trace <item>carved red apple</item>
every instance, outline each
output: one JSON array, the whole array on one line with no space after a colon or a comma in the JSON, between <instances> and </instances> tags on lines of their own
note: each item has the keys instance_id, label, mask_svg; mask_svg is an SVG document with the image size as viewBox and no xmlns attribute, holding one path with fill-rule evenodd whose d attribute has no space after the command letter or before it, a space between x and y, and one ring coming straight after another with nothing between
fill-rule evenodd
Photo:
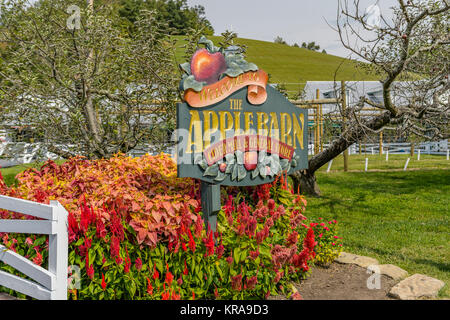
<instances>
[{"instance_id":1,"label":"carved red apple","mask_svg":"<svg viewBox=\"0 0 450 320\"><path fill-rule=\"evenodd\" d=\"M251 152L246 152L244 156L244 166L247 171L249 171L253 170L257 167L258 155L256 151L249 151Z\"/></svg>"},{"instance_id":2,"label":"carved red apple","mask_svg":"<svg viewBox=\"0 0 450 320\"><path fill-rule=\"evenodd\" d=\"M219 52L211 53L205 49L200 49L196 51L191 60L191 72L194 76L197 81L201 82L205 82L208 84L216 83L219 79L219 77L227 68L226 62L223 54Z\"/></svg>"},{"instance_id":3,"label":"carved red apple","mask_svg":"<svg viewBox=\"0 0 450 320\"><path fill-rule=\"evenodd\" d=\"M226 168L227 168L227 164L225 163L220 163L219 165L219 169L221 172L225 172Z\"/></svg>"}]
</instances>

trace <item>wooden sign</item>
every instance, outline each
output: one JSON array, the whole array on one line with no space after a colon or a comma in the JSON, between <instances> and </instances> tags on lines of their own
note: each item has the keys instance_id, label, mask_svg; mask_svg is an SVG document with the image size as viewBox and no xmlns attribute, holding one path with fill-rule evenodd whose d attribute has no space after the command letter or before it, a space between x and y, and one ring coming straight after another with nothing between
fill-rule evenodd
<instances>
[{"instance_id":1,"label":"wooden sign","mask_svg":"<svg viewBox=\"0 0 450 320\"><path fill-rule=\"evenodd\" d=\"M203 199L203 193L207 194L217 202L217 195L213 196L211 192L219 192L219 185L238 186L258 185L272 182L276 176L284 172L292 173L297 170L306 169L308 165L307 153L308 147L307 137L308 117L307 111L292 104L279 92L268 84L268 75L252 63L246 62L241 52L236 49L232 51L214 46L211 41L204 38L199 42L205 44L206 48L197 50L190 61L180 66L185 73L180 86L183 91L184 102L177 105L177 145L176 154L179 177L190 177L202 180L202 205L217 211L220 210L220 205L208 203L208 199Z\"/></svg>"}]
</instances>

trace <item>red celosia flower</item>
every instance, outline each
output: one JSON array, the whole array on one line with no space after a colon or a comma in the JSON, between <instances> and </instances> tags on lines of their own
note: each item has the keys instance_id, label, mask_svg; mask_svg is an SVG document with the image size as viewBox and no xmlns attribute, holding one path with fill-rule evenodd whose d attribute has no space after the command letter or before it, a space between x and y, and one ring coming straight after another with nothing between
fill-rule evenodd
<instances>
[{"instance_id":1,"label":"red celosia flower","mask_svg":"<svg viewBox=\"0 0 450 320\"><path fill-rule=\"evenodd\" d=\"M162 300L169 300L170 298L170 293L168 290L166 293L166 291L162 293Z\"/></svg>"},{"instance_id":2,"label":"red celosia flower","mask_svg":"<svg viewBox=\"0 0 450 320\"><path fill-rule=\"evenodd\" d=\"M230 256L226 258L227 263L230 265L233 263L233 258L234 257Z\"/></svg>"},{"instance_id":3,"label":"red celosia flower","mask_svg":"<svg viewBox=\"0 0 450 320\"><path fill-rule=\"evenodd\" d=\"M213 254L214 252L214 244L213 235L211 231L209 231L208 236L208 238L203 239L204 243L205 243L206 251L205 256L209 256Z\"/></svg>"},{"instance_id":4,"label":"red celosia flower","mask_svg":"<svg viewBox=\"0 0 450 320\"><path fill-rule=\"evenodd\" d=\"M266 224L263 229L264 230L260 230L262 231L257 232L255 236L257 244L260 244L268 237L269 233L269 228Z\"/></svg>"},{"instance_id":5,"label":"red celosia flower","mask_svg":"<svg viewBox=\"0 0 450 320\"><path fill-rule=\"evenodd\" d=\"M123 241L124 239L124 229L121 220L120 215L118 214L114 211L112 211L110 223L110 228L112 233L120 239L120 241Z\"/></svg>"},{"instance_id":6,"label":"red celosia flower","mask_svg":"<svg viewBox=\"0 0 450 320\"><path fill-rule=\"evenodd\" d=\"M200 238L203 230L203 220L201 216L199 215L197 215L197 220L195 224L195 234L197 238Z\"/></svg>"},{"instance_id":7,"label":"red celosia flower","mask_svg":"<svg viewBox=\"0 0 450 320\"><path fill-rule=\"evenodd\" d=\"M294 232L290 233L286 239L286 246L289 247L296 244L298 240L298 232L296 231L292 231Z\"/></svg>"},{"instance_id":8,"label":"red celosia flower","mask_svg":"<svg viewBox=\"0 0 450 320\"><path fill-rule=\"evenodd\" d=\"M155 280L159 278L159 273L156 268L156 265L154 265L153 279Z\"/></svg>"},{"instance_id":9,"label":"red celosia flower","mask_svg":"<svg viewBox=\"0 0 450 320\"><path fill-rule=\"evenodd\" d=\"M119 257L120 247L120 242L119 238L113 235L111 238L111 247L110 245L111 252L111 256L114 257Z\"/></svg>"},{"instance_id":10,"label":"red celosia flower","mask_svg":"<svg viewBox=\"0 0 450 320\"><path fill-rule=\"evenodd\" d=\"M166 277L165 282L169 285L171 285L172 282L174 277L172 273L171 272L167 272L166 275Z\"/></svg>"},{"instance_id":11,"label":"red celosia flower","mask_svg":"<svg viewBox=\"0 0 450 320\"><path fill-rule=\"evenodd\" d=\"M105 278L103 272L102 274L102 281L101 286L104 291L106 287L106 285Z\"/></svg>"},{"instance_id":12,"label":"red celosia flower","mask_svg":"<svg viewBox=\"0 0 450 320\"><path fill-rule=\"evenodd\" d=\"M242 274L239 274L235 276L231 276L231 281L232 289L236 291L240 291L242 288Z\"/></svg>"},{"instance_id":13,"label":"red celosia flower","mask_svg":"<svg viewBox=\"0 0 450 320\"><path fill-rule=\"evenodd\" d=\"M140 271L142 268L142 260L138 257L135 261L135 266L138 271Z\"/></svg>"},{"instance_id":14,"label":"red celosia flower","mask_svg":"<svg viewBox=\"0 0 450 320\"><path fill-rule=\"evenodd\" d=\"M273 281L276 283L278 283L283 276L284 276L284 271L282 270L280 270L276 272L276 275Z\"/></svg>"},{"instance_id":15,"label":"red celosia flower","mask_svg":"<svg viewBox=\"0 0 450 320\"><path fill-rule=\"evenodd\" d=\"M260 254L259 249L258 249L254 251L250 251L249 254L252 259L255 260L259 255Z\"/></svg>"},{"instance_id":16,"label":"red celosia flower","mask_svg":"<svg viewBox=\"0 0 450 320\"><path fill-rule=\"evenodd\" d=\"M192 300L195 300L195 294L193 290L192 293Z\"/></svg>"},{"instance_id":17,"label":"red celosia flower","mask_svg":"<svg viewBox=\"0 0 450 320\"><path fill-rule=\"evenodd\" d=\"M312 257L316 256L315 255L314 249L317 243L314 238L314 230L311 228L309 228L307 234L307 235L304 240L304 244L303 242L304 248L308 249Z\"/></svg>"},{"instance_id":18,"label":"red celosia flower","mask_svg":"<svg viewBox=\"0 0 450 320\"><path fill-rule=\"evenodd\" d=\"M34 261L32 262L40 266L42 263L43 258L42 256L36 248L35 250L37 255L36 256L32 261Z\"/></svg>"},{"instance_id":19,"label":"red celosia flower","mask_svg":"<svg viewBox=\"0 0 450 320\"><path fill-rule=\"evenodd\" d=\"M268 207L270 211L274 210L275 206L275 201L273 199L269 199L267 203Z\"/></svg>"},{"instance_id":20,"label":"red celosia flower","mask_svg":"<svg viewBox=\"0 0 450 320\"><path fill-rule=\"evenodd\" d=\"M129 257L127 257L125 258L124 273L128 273L130 270L131 265L131 261Z\"/></svg>"},{"instance_id":21,"label":"red celosia flower","mask_svg":"<svg viewBox=\"0 0 450 320\"><path fill-rule=\"evenodd\" d=\"M69 212L68 217L68 227L69 239L69 243L73 242L77 237L77 235L79 231L78 223L73 213L71 212Z\"/></svg>"},{"instance_id":22,"label":"red celosia flower","mask_svg":"<svg viewBox=\"0 0 450 320\"><path fill-rule=\"evenodd\" d=\"M257 220L254 216L250 216L247 222L246 230L245 231L246 235L250 237L254 236L257 226Z\"/></svg>"},{"instance_id":23,"label":"red celosia flower","mask_svg":"<svg viewBox=\"0 0 450 320\"><path fill-rule=\"evenodd\" d=\"M309 268L307 262L308 259L310 255L308 248L304 248L300 254L294 254L292 258L292 263L295 267L303 269L305 271L307 271Z\"/></svg>"},{"instance_id":24,"label":"red celosia flower","mask_svg":"<svg viewBox=\"0 0 450 320\"><path fill-rule=\"evenodd\" d=\"M31 246L33 243L32 239L29 237L27 237L25 241L25 244L29 246Z\"/></svg>"},{"instance_id":25,"label":"red celosia flower","mask_svg":"<svg viewBox=\"0 0 450 320\"><path fill-rule=\"evenodd\" d=\"M218 259L220 259L222 256L224 252L224 250L225 250L223 245L222 244L221 242L220 245L216 247L216 254Z\"/></svg>"},{"instance_id":26,"label":"red celosia flower","mask_svg":"<svg viewBox=\"0 0 450 320\"><path fill-rule=\"evenodd\" d=\"M215 287L214 294L216 299L220 298L219 297L218 291L217 287Z\"/></svg>"},{"instance_id":27,"label":"red celosia flower","mask_svg":"<svg viewBox=\"0 0 450 320\"><path fill-rule=\"evenodd\" d=\"M256 275L249 278L246 278L246 289L249 290L253 290L255 287L258 281L257 282L257 277Z\"/></svg>"},{"instance_id":28,"label":"red celosia flower","mask_svg":"<svg viewBox=\"0 0 450 320\"><path fill-rule=\"evenodd\" d=\"M174 292L176 291L172 292L171 299L172 300L180 300L181 295L176 293Z\"/></svg>"},{"instance_id":29,"label":"red celosia flower","mask_svg":"<svg viewBox=\"0 0 450 320\"><path fill-rule=\"evenodd\" d=\"M94 269L93 265L90 265L89 262L89 257L90 256L86 255L86 271L88 276L92 281L94 277Z\"/></svg>"},{"instance_id":30,"label":"red celosia flower","mask_svg":"<svg viewBox=\"0 0 450 320\"><path fill-rule=\"evenodd\" d=\"M183 241L182 244L181 243L183 251L187 252L185 251L187 251L187 247L185 243Z\"/></svg>"},{"instance_id":31,"label":"red celosia flower","mask_svg":"<svg viewBox=\"0 0 450 320\"><path fill-rule=\"evenodd\" d=\"M291 296L292 300L303 300L303 299L299 292L296 292Z\"/></svg>"},{"instance_id":32,"label":"red celosia flower","mask_svg":"<svg viewBox=\"0 0 450 320\"><path fill-rule=\"evenodd\" d=\"M280 268L288 262L293 255L297 249L296 247L288 248L281 246L277 244L271 251L272 258L272 262L276 268Z\"/></svg>"},{"instance_id":33,"label":"red celosia flower","mask_svg":"<svg viewBox=\"0 0 450 320\"><path fill-rule=\"evenodd\" d=\"M177 280L177 283L180 287L183 283L183 281L181 275Z\"/></svg>"},{"instance_id":34,"label":"red celosia flower","mask_svg":"<svg viewBox=\"0 0 450 320\"><path fill-rule=\"evenodd\" d=\"M91 248L92 243L92 239L89 239L85 237L85 246L87 249Z\"/></svg>"},{"instance_id":35,"label":"red celosia flower","mask_svg":"<svg viewBox=\"0 0 450 320\"><path fill-rule=\"evenodd\" d=\"M186 259L184 262L185 269L184 267L183 273L184 275L188 275L188 270L186 262Z\"/></svg>"},{"instance_id":36,"label":"red celosia flower","mask_svg":"<svg viewBox=\"0 0 450 320\"><path fill-rule=\"evenodd\" d=\"M147 276L146 280L147 278L147 292L149 295L153 295L153 288L150 280Z\"/></svg>"},{"instance_id":37,"label":"red celosia flower","mask_svg":"<svg viewBox=\"0 0 450 320\"><path fill-rule=\"evenodd\" d=\"M107 234L107 230L106 230L103 222L100 218L97 220L96 227L96 233L97 237L101 238L105 238L105 237Z\"/></svg>"},{"instance_id":38,"label":"red celosia flower","mask_svg":"<svg viewBox=\"0 0 450 320\"><path fill-rule=\"evenodd\" d=\"M194 240L191 232L189 228L188 232L189 238L189 244L188 242L189 248L193 251L191 252L195 252L196 246L196 244Z\"/></svg>"}]
</instances>

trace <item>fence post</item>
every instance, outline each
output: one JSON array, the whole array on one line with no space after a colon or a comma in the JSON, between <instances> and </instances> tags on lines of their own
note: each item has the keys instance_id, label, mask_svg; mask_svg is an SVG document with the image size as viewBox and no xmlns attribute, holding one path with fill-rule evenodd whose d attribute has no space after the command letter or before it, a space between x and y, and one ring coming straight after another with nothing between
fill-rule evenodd
<instances>
[{"instance_id":1,"label":"fence post","mask_svg":"<svg viewBox=\"0 0 450 320\"><path fill-rule=\"evenodd\" d=\"M410 158L407 158L404 168L404 171L406 171L408 164L410 160Z\"/></svg>"},{"instance_id":2,"label":"fence post","mask_svg":"<svg viewBox=\"0 0 450 320\"><path fill-rule=\"evenodd\" d=\"M327 174L330 170L333 160L334 159L331 159L328 164L327 171L326 170Z\"/></svg>"},{"instance_id":3,"label":"fence post","mask_svg":"<svg viewBox=\"0 0 450 320\"><path fill-rule=\"evenodd\" d=\"M417 159L419 162L420 158L420 154L421 150L419 148L418 150L418 155Z\"/></svg>"},{"instance_id":4,"label":"fence post","mask_svg":"<svg viewBox=\"0 0 450 320\"><path fill-rule=\"evenodd\" d=\"M49 236L49 251L48 270L56 275L56 290L52 292L51 300L67 300L68 270L68 214L64 207L57 201L52 200L50 203L56 213L57 221L56 233Z\"/></svg>"},{"instance_id":5,"label":"fence post","mask_svg":"<svg viewBox=\"0 0 450 320\"><path fill-rule=\"evenodd\" d=\"M447 150L446 159L449 160L449 151L450 151L448 148Z\"/></svg>"},{"instance_id":6,"label":"fence post","mask_svg":"<svg viewBox=\"0 0 450 320\"><path fill-rule=\"evenodd\" d=\"M389 154L389 150L386 150L386 161L388 161Z\"/></svg>"},{"instance_id":7,"label":"fence post","mask_svg":"<svg viewBox=\"0 0 450 320\"><path fill-rule=\"evenodd\" d=\"M365 158L365 171L367 171L368 167L368 158Z\"/></svg>"}]
</instances>

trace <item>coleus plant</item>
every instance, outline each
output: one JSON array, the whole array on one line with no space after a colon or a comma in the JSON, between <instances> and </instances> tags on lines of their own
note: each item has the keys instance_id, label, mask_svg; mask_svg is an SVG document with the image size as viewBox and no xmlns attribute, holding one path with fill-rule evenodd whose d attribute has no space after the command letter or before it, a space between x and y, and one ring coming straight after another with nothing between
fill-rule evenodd
<instances>
[{"instance_id":1,"label":"coleus plant","mask_svg":"<svg viewBox=\"0 0 450 320\"><path fill-rule=\"evenodd\" d=\"M232 77L236 77L248 71L257 71L258 67L254 63L250 63L245 60L242 50L236 47L236 50L227 50L227 48L219 47L215 46L212 41L202 36L197 44L205 44L205 48L200 49L195 52L190 62L186 62L179 65L184 74L180 86L182 90L186 90L191 89L197 92L201 91L204 86L216 82L226 76Z\"/></svg>"}]
</instances>

